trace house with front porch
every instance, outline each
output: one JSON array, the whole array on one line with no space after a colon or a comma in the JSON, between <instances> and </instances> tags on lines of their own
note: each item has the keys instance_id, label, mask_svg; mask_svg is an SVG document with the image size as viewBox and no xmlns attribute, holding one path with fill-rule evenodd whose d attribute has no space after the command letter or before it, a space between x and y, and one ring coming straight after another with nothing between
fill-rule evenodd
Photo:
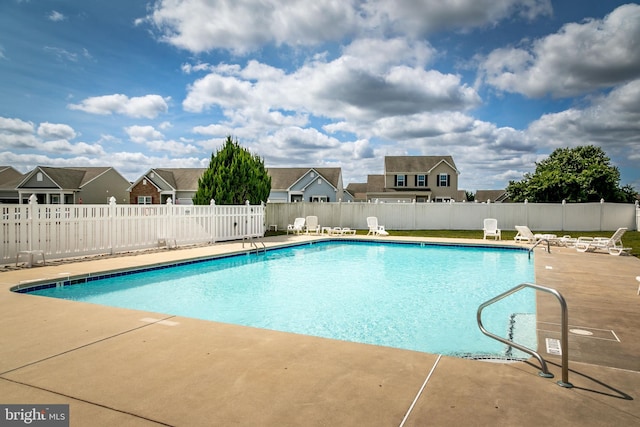
<instances>
[{"instance_id":1,"label":"house with front porch","mask_svg":"<svg viewBox=\"0 0 640 427\"><path fill-rule=\"evenodd\" d=\"M129 204L166 204L169 198L176 204L189 205L193 204L193 198L197 192L199 179L205 172L206 168L152 168L145 173L132 183L128 189L129 193Z\"/></svg>"},{"instance_id":2,"label":"house with front porch","mask_svg":"<svg viewBox=\"0 0 640 427\"><path fill-rule=\"evenodd\" d=\"M129 203L127 188L131 183L112 167L50 167L38 166L23 176L19 183L15 187L18 203L26 204L32 194L36 196L39 204L108 204L111 197L115 197L116 203Z\"/></svg>"},{"instance_id":3,"label":"house with front porch","mask_svg":"<svg viewBox=\"0 0 640 427\"><path fill-rule=\"evenodd\" d=\"M341 168L311 168L267 168L267 171L271 178L271 190L268 202L272 203L313 202L325 202L352 201L353 197L343 189L342 172Z\"/></svg>"}]
</instances>

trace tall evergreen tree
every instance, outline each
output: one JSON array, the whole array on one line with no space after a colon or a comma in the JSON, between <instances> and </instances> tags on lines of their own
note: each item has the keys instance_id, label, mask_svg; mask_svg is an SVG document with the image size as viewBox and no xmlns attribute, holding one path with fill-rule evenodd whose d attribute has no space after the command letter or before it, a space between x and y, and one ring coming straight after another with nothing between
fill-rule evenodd
<instances>
[{"instance_id":1,"label":"tall evergreen tree","mask_svg":"<svg viewBox=\"0 0 640 427\"><path fill-rule=\"evenodd\" d=\"M209 167L198 181L198 188L193 199L194 204L199 205L209 204L211 200L215 200L216 204L237 205L244 204L247 200L252 204L258 204L267 200L271 189L271 178L265 169L263 160L239 145L238 141L228 136L222 148L211 156Z\"/></svg>"}]
</instances>

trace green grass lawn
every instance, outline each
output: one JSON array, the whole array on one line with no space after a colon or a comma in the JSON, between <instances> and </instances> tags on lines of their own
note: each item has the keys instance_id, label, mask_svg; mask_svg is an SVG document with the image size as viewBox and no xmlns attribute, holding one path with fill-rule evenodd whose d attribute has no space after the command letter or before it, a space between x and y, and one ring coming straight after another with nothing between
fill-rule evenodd
<instances>
[{"instance_id":1,"label":"green grass lawn","mask_svg":"<svg viewBox=\"0 0 640 427\"><path fill-rule=\"evenodd\" d=\"M482 230L388 230L392 236L432 237L459 238L478 239L482 239L483 235ZM601 237L611 237L615 231L576 231L570 232L564 231L542 230L536 230L535 233L554 234L560 237L566 235L570 235L575 238L582 236ZM640 232L636 231L627 231L624 235L622 240L625 247L632 247L630 253L635 256L640 256ZM517 233L515 229L513 230L502 230L502 240L513 240ZM286 232L266 232L265 236L280 234L286 234ZM367 234L367 230L358 230L356 234L361 235Z\"/></svg>"}]
</instances>

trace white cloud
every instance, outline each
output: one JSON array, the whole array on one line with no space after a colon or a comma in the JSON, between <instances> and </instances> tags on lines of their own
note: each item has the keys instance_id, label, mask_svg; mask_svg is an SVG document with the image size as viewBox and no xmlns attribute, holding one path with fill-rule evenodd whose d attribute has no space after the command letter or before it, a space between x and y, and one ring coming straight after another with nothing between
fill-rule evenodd
<instances>
[{"instance_id":1,"label":"white cloud","mask_svg":"<svg viewBox=\"0 0 640 427\"><path fill-rule=\"evenodd\" d=\"M64 60L72 62L78 62L78 54L59 47L45 46L44 49L46 52L51 53L57 57L60 61L64 61Z\"/></svg>"},{"instance_id":2,"label":"white cloud","mask_svg":"<svg viewBox=\"0 0 640 427\"><path fill-rule=\"evenodd\" d=\"M66 18L67 17L63 14L57 11L53 10L48 16L48 19L55 22L59 22L65 20Z\"/></svg>"},{"instance_id":3,"label":"white cloud","mask_svg":"<svg viewBox=\"0 0 640 427\"><path fill-rule=\"evenodd\" d=\"M0 117L0 133L25 134L32 134L35 130L33 122L27 122L19 119L15 119Z\"/></svg>"},{"instance_id":4,"label":"white cloud","mask_svg":"<svg viewBox=\"0 0 640 427\"><path fill-rule=\"evenodd\" d=\"M227 117L238 117L239 113L246 118L256 114L266 117L265 112L270 110L303 112L315 116L335 119L370 120L386 116L409 115L427 111L464 110L477 106L481 100L474 89L463 84L459 76L423 69L424 65L433 54L432 48L425 43L412 43L399 39L383 40L366 39L355 42L344 49L343 55L328 63L321 57L288 74L279 69L252 61L244 68L225 66L209 67L210 73L190 84L183 106L186 111L201 112L213 107L220 107ZM366 53L370 51L378 52L370 61ZM281 116L291 120L291 114Z\"/></svg>"},{"instance_id":5,"label":"white cloud","mask_svg":"<svg viewBox=\"0 0 640 427\"><path fill-rule=\"evenodd\" d=\"M514 15L529 19L550 14L552 10L550 0L459 0L455 1L427 0L417 2L413 0L371 0L367 1L345 0L316 0L312 2L304 0L264 0L259 2L248 0L239 0L232 2L221 0L193 0L189 1L157 0L150 15L135 21L137 25L147 22L154 26L160 40L191 52L198 53L221 49L243 54L266 45L311 46L330 41L339 41L347 36L366 33L379 35L392 33L413 36L444 29L466 29L491 25Z\"/></svg>"},{"instance_id":6,"label":"white cloud","mask_svg":"<svg viewBox=\"0 0 640 427\"><path fill-rule=\"evenodd\" d=\"M142 126L134 125L136 126L131 126L124 129L127 134L132 142L139 143L144 143L150 140L164 139L164 135L160 132L156 130L153 126Z\"/></svg>"},{"instance_id":7,"label":"white cloud","mask_svg":"<svg viewBox=\"0 0 640 427\"><path fill-rule=\"evenodd\" d=\"M397 33L417 36L446 29L461 29L465 30L496 24L500 21L515 15L528 20L541 16L549 15L553 12L550 0L459 0L455 1L427 0L418 1L410 0L372 0L364 3L363 8L367 10L369 18L368 26L388 26Z\"/></svg>"},{"instance_id":8,"label":"white cloud","mask_svg":"<svg viewBox=\"0 0 640 427\"><path fill-rule=\"evenodd\" d=\"M153 10L145 19L138 19L135 23L149 22L154 26L161 40L183 49L196 53L211 51L215 49L223 49L242 54L267 44L299 46L317 44L329 40L337 41L357 27L360 19L354 1L318 0L311 2L304 0L264 0L259 2L248 0L225 1L197 0L188 1L156 0Z\"/></svg>"},{"instance_id":9,"label":"white cloud","mask_svg":"<svg viewBox=\"0 0 640 427\"><path fill-rule=\"evenodd\" d=\"M527 48L502 48L491 52L481 66L480 72L485 82L503 91L520 93L533 97L540 97L549 94L559 97L578 95L600 88L609 87L640 77L640 50L637 45L640 38L640 5L630 4L621 6L601 20L591 19L579 24L575 23L567 24L557 33L535 41Z\"/></svg>"},{"instance_id":10,"label":"white cloud","mask_svg":"<svg viewBox=\"0 0 640 427\"><path fill-rule=\"evenodd\" d=\"M82 142L72 144L68 141L64 139L44 142L37 147L44 152L55 153L60 155L83 156L103 156L106 154L103 148L97 144L89 144Z\"/></svg>"},{"instance_id":11,"label":"white cloud","mask_svg":"<svg viewBox=\"0 0 640 427\"><path fill-rule=\"evenodd\" d=\"M152 119L156 117L160 114L168 112L168 103L170 97L164 98L158 95L147 95L140 97L134 97L130 98L122 94L115 94L88 98L84 100L79 104L69 104L68 108L72 110L78 110L94 114L106 115L115 114L120 114L136 118L145 118Z\"/></svg>"},{"instance_id":12,"label":"white cloud","mask_svg":"<svg viewBox=\"0 0 640 427\"><path fill-rule=\"evenodd\" d=\"M527 131L531 138L535 138L536 144L541 147L545 147L550 150L560 147L574 146L590 144L601 146L609 156L619 158L621 162L630 167L637 167L636 163L640 156L640 79L613 89L609 94L592 99L591 103L583 108L575 107L556 113L545 114L539 119L532 123Z\"/></svg>"},{"instance_id":13,"label":"white cloud","mask_svg":"<svg viewBox=\"0 0 640 427\"><path fill-rule=\"evenodd\" d=\"M134 125L124 129L131 141L137 144L141 144L154 151L167 151L177 155L185 155L199 152L200 150L192 144L171 140L167 140L163 134L151 126L142 126Z\"/></svg>"},{"instance_id":14,"label":"white cloud","mask_svg":"<svg viewBox=\"0 0 640 427\"><path fill-rule=\"evenodd\" d=\"M55 124L46 122L40 124L37 131L38 136L48 140L59 139L69 140L76 138L76 133L72 127L68 125L64 124Z\"/></svg>"}]
</instances>

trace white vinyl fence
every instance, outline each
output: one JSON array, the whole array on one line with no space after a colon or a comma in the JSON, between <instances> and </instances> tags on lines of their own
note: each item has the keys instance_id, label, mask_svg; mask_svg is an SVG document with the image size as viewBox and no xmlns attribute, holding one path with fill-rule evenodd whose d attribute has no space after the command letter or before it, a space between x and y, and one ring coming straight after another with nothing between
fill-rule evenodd
<instances>
[{"instance_id":1,"label":"white vinyl fence","mask_svg":"<svg viewBox=\"0 0 640 427\"><path fill-rule=\"evenodd\" d=\"M168 204L164 205L116 205L114 197L109 205L39 205L33 196L28 205L1 205L2 225L0 232L0 263L8 264L16 261L16 255L22 251L44 251L47 260L96 254L110 254L150 248L165 244L185 245L242 239L249 236L264 236L264 205L214 205L205 206Z\"/></svg>"},{"instance_id":2,"label":"white vinyl fence","mask_svg":"<svg viewBox=\"0 0 640 427\"><path fill-rule=\"evenodd\" d=\"M640 223L640 211L637 204L597 203L563 204L539 203L369 203L365 202L345 203L319 203L301 202L299 203L271 203L266 206L266 223L268 227L277 226L280 230L293 223L295 217L318 216L321 226L336 226L363 229L367 229L366 216L376 216L379 223L392 230L436 230L440 229L457 230L482 230L484 218L496 218L500 229L514 229L514 225L527 225L534 231L602 231L615 230L620 227L626 227L630 230L638 230Z\"/></svg>"}]
</instances>

